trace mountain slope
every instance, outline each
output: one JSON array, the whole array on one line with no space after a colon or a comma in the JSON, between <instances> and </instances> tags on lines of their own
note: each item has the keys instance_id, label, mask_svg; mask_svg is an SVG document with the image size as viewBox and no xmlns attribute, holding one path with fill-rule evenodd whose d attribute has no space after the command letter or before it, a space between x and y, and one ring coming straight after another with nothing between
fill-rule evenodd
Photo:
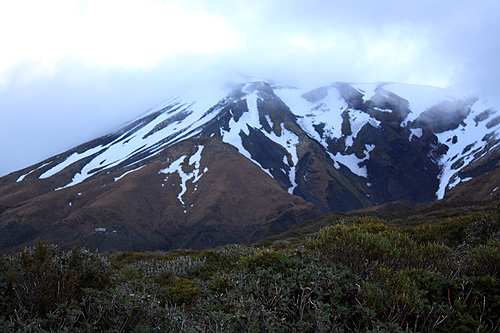
<instances>
[{"instance_id":1,"label":"mountain slope","mask_svg":"<svg viewBox=\"0 0 500 333\"><path fill-rule=\"evenodd\" d=\"M398 200L425 202L450 197L468 198L468 186L473 178L478 187L491 187L488 193L475 191L474 200L497 197L498 180L487 175L497 173L500 119L494 107L480 99L437 88L390 83L366 84L336 83L310 91L281 86L271 82L250 80L225 86L222 90L195 91L169 100L116 132L84 144L25 169L0 178L0 229L5 236L0 238L0 250L7 250L43 237L68 246L78 244L100 249L172 249L181 247L204 248L230 243L251 242L274 233L281 232L322 212L347 211Z\"/></svg>"}]
</instances>

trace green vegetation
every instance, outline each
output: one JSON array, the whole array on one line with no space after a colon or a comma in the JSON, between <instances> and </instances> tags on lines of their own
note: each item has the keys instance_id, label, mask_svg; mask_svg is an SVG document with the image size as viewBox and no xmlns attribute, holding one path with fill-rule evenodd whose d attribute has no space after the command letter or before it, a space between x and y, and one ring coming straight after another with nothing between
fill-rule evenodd
<instances>
[{"instance_id":1,"label":"green vegetation","mask_svg":"<svg viewBox=\"0 0 500 333\"><path fill-rule=\"evenodd\" d=\"M128 252L105 255L78 249L63 252L58 247L41 242L35 246L0 259L0 331L80 331L139 332L162 331L186 332L283 331L333 332L363 331L460 332L500 331L500 213L493 210L436 218L429 224L399 223L408 227L395 226L377 214L361 216L335 215L321 219L321 229L307 235L303 232L288 233L292 238L267 241L267 246L227 246L213 250L139 253Z\"/></svg>"}]
</instances>

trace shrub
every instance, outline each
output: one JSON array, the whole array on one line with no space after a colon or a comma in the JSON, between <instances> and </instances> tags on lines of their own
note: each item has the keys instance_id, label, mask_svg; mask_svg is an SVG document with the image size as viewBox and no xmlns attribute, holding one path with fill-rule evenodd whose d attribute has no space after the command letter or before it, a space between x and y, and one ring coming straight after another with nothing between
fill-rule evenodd
<instances>
[{"instance_id":1,"label":"shrub","mask_svg":"<svg viewBox=\"0 0 500 333\"><path fill-rule=\"evenodd\" d=\"M307 242L307 247L317 251L331 262L340 263L363 275L370 274L377 271L376 267L380 265L391 270L408 269L424 269L445 272L454 266L451 249L445 246L434 243L426 243L422 244L415 241L408 235L394 228L376 227L375 232L371 228L354 223L348 224L342 223L337 225L326 227L320 230L318 234Z\"/></svg>"},{"instance_id":2,"label":"shrub","mask_svg":"<svg viewBox=\"0 0 500 333\"><path fill-rule=\"evenodd\" d=\"M476 276L471 278L469 287L473 294L470 299L471 303L468 310L479 324L478 328L485 331L498 331L500 328L500 280L487 275L488 276Z\"/></svg>"},{"instance_id":3,"label":"shrub","mask_svg":"<svg viewBox=\"0 0 500 333\"><path fill-rule=\"evenodd\" d=\"M115 275L116 282L121 283L123 283L136 280L141 280L145 277L143 275L138 268L134 267L135 266L128 265L118 270Z\"/></svg>"},{"instance_id":4,"label":"shrub","mask_svg":"<svg viewBox=\"0 0 500 333\"><path fill-rule=\"evenodd\" d=\"M468 266L467 273L471 276L475 275L478 276L488 275L496 278L500 278L500 241L496 240L491 240L486 244L477 246L470 249L468 253L469 255L466 261Z\"/></svg>"},{"instance_id":5,"label":"shrub","mask_svg":"<svg viewBox=\"0 0 500 333\"><path fill-rule=\"evenodd\" d=\"M140 261L143 261L148 260L153 258L153 256L149 254L141 252L135 252L125 251L127 252L123 252L116 254L114 254L110 256L110 261L114 264L119 266L128 264Z\"/></svg>"},{"instance_id":6,"label":"shrub","mask_svg":"<svg viewBox=\"0 0 500 333\"><path fill-rule=\"evenodd\" d=\"M234 245L206 251L177 251L163 256L128 252L109 257L115 262L114 270L102 256L83 250L62 251L43 242L12 256L0 258L0 331L122 331L141 332L162 331L185 332L212 331L306 331L310 332L351 331L414 331L418 332L451 331L455 332L488 331L494 332L500 330L500 283L498 279L500 263L497 216L476 214L462 219L446 219L434 225L410 229L391 227L383 220L371 217L346 218L336 225L324 228L304 242L303 246L274 249Z\"/></svg>"},{"instance_id":7,"label":"shrub","mask_svg":"<svg viewBox=\"0 0 500 333\"><path fill-rule=\"evenodd\" d=\"M167 291L165 299L166 303L170 303L178 305L187 304L192 304L196 300L200 293L201 289L195 281L183 278L175 277L172 283L168 284L164 287Z\"/></svg>"},{"instance_id":8,"label":"shrub","mask_svg":"<svg viewBox=\"0 0 500 333\"><path fill-rule=\"evenodd\" d=\"M465 231L465 243L470 246L473 246L485 244L491 239L500 240L500 224L498 220L498 215L490 214L477 214L477 218L471 223L467 227Z\"/></svg>"},{"instance_id":9,"label":"shrub","mask_svg":"<svg viewBox=\"0 0 500 333\"><path fill-rule=\"evenodd\" d=\"M0 258L0 320L3 315L9 315L13 313L15 308L14 296L13 292L12 285L8 276L8 261L4 258Z\"/></svg>"},{"instance_id":10,"label":"shrub","mask_svg":"<svg viewBox=\"0 0 500 333\"><path fill-rule=\"evenodd\" d=\"M27 311L27 315L34 317L41 316L54 310L58 304L71 302L80 298L84 288L90 288L103 289L109 284L111 268L103 258L86 250L74 250L64 253L56 246L47 244L40 241L36 246L22 250L17 256L10 257L8 277L12 286L16 304Z\"/></svg>"},{"instance_id":11,"label":"shrub","mask_svg":"<svg viewBox=\"0 0 500 333\"><path fill-rule=\"evenodd\" d=\"M167 285L171 285L174 284L175 280L175 276L171 271L165 270L161 270L156 276L154 279L156 283L157 283L163 286Z\"/></svg>"}]
</instances>

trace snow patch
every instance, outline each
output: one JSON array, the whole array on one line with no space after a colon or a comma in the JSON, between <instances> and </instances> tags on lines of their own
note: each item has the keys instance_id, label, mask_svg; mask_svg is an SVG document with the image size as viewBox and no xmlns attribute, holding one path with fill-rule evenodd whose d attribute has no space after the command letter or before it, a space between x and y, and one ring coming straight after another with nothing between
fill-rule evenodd
<instances>
[{"instance_id":1,"label":"snow patch","mask_svg":"<svg viewBox=\"0 0 500 333\"><path fill-rule=\"evenodd\" d=\"M369 153L368 154L375 149L375 145L373 144L365 144L365 153Z\"/></svg>"},{"instance_id":2,"label":"snow patch","mask_svg":"<svg viewBox=\"0 0 500 333\"><path fill-rule=\"evenodd\" d=\"M150 116L159 111L164 111L148 122L140 121L136 126L120 136L112 142L105 145L92 148L82 153L74 153L64 161L43 174L39 178L47 178L76 162L95 154L96 156L83 167L80 172L75 174L72 181L68 184L57 189L69 187L79 183L101 171L112 168L135 156L142 154L144 157L126 166L139 163L155 155L168 145L193 137L201 132L201 126L217 115L218 108L213 108L210 113L206 112L219 102L220 96L226 96L227 88L220 89L215 93L211 87L205 87L201 90L194 90L184 94L180 97L171 99L146 114ZM142 116L128 124L136 122L145 116ZM168 111L162 109L172 106Z\"/></svg>"},{"instance_id":3,"label":"snow patch","mask_svg":"<svg viewBox=\"0 0 500 333\"><path fill-rule=\"evenodd\" d=\"M408 101L411 112L405 120L405 123L415 120L422 112L439 103L445 101L455 101L460 95L445 89L430 86L398 83L391 83L383 86L384 89L393 93Z\"/></svg>"},{"instance_id":4,"label":"snow patch","mask_svg":"<svg viewBox=\"0 0 500 333\"><path fill-rule=\"evenodd\" d=\"M436 134L438 138L439 142L446 144L448 148L447 152L443 155L439 161L442 170L439 177L440 181L439 189L436 193L437 199L443 199L447 190L457 185L456 180L461 181L457 175L461 170L480 156L475 156L479 151L487 152L483 151L488 141L476 141L480 138L484 137L484 134L492 131L486 127L486 122L481 122L477 124L473 121L474 117L485 109L483 103L476 103L471 106L471 112L464 121L467 126L460 126L456 129ZM489 148L490 151L498 148L499 144ZM460 158L462 161L461 165L455 164ZM470 149L472 143L474 149ZM459 137L459 141L454 139Z\"/></svg>"},{"instance_id":5,"label":"snow patch","mask_svg":"<svg viewBox=\"0 0 500 333\"><path fill-rule=\"evenodd\" d=\"M255 93L246 97L248 111L245 111L237 121L235 121L233 116L229 122L229 131L223 130L221 131L222 141L233 146L244 156L260 167L264 171L270 176L272 176L269 170L265 169L256 161L251 158L251 154L243 147L242 140L240 133L249 134L248 126L251 126L255 128L260 129L261 126L259 121L257 103L258 95Z\"/></svg>"},{"instance_id":6,"label":"snow patch","mask_svg":"<svg viewBox=\"0 0 500 333\"><path fill-rule=\"evenodd\" d=\"M413 128L409 130L411 131L410 135L409 140L410 142L412 140L414 136L418 138L421 138L423 134L423 130L420 128Z\"/></svg>"},{"instance_id":7,"label":"snow patch","mask_svg":"<svg viewBox=\"0 0 500 333\"><path fill-rule=\"evenodd\" d=\"M376 148L374 144L366 144L364 152L365 156L364 158L359 158L354 154L347 155L343 155L339 153L335 155L331 153L328 153L334 162L334 165L338 170L340 167L339 163L346 167L352 172L357 175L361 177L367 178L368 176L367 170L366 166L360 166L359 164L364 161L369 159L371 151Z\"/></svg>"},{"instance_id":8,"label":"snow patch","mask_svg":"<svg viewBox=\"0 0 500 333\"><path fill-rule=\"evenodd\" d=\"M196 152L189 158L188 163L190 166L194 165L194 170L189 173L183 172L182 165L188 157L184 155L175 161L174 161L166 168L159 171L159 173L170 174L177 172L181 179L181 190L177 197L185 209L185 203L183 199L183 196L187 190L187 181L190 180L194 184L209 170L206 166L200 174L200 167L201 155L204 148L204 145L199 145ZM167 180L168 176L164 179ZM195 190L197 188L195 185ZM186 213L186 210L183 211Z\"/></svg>"},{"instance_id":9,"label":"snow patch","mask_svg":"<svg viewBox=\"0 0 500 333\"><path fill-rule=\"evenodd\" d=\"M371 115L364 112L357 110L349 110L349 118L351 130L352 134L345 138L346 149L350 147L354 144L354 140L357 136L360 130L367 124L369 124L374 127L377 127L381 124L369 116Z\"/></svg>"},{"instance_id":10,"label":"snow patch","mask_svg":"<svg viewBox=\"0 0 500 333\"><path fill-rule=\"evenodd\" d=\"M293 194L294 189L298 186L296 182L296 167L298 163L297 145L299 144L299 137L294 133L286 129L283 123L281 123L281 136L277 136L274 132L269 133L263 132L267 137L281 146L286 149L287 152L290 153L292 162L290 166L285 156L283 161L290 167L289 175L289 179L292 186L288 190L289 193Z\"/></svg>"},{"instance_id":11,"label":"snow patch","mask_svg":"<svg viewBox=\"0 0 500 333\"><path fill-rule=\"evenodd\" d=\"M329 94L319 101L315 103L308 102L302 95L308 92L307 90L293 89L281 89L274 92L290 108L291 112L298 117L298 124L313 138L319 142L325 147L327 147L326 139L329 138L341 137L342 116L342 112L347 109L348 105L340 96L339 92L336 88L330 87L326 88ZM321 136L316 129L316 127L322 127L323 135Z\"/></svg>"},{"instance_id":12,"label":"snow patch","mask_svg":"<svg viewBox=\"0 0 500 333\"><path fill-rule=\"evenodd\" d=\"M391 113L394 111L391 109L383 109L376 106L374 107L373 108L373 109L380 112Z\"/></svg>"},{"instance_id":13,"label":"snow patch","mask_svg":"<svg viewBox=\"0 0 500 333\"><path fill-rule=\"evenodd\" d=\"M367 176L367 171L366 167L362 167L358 165L366 159L361 159L357 157L353 154L349 155L335 154L337 155L333 155L335 161L347 167L350 171L359 176L362 177L366 178Z\"/></svg>"},{"instance_id":14,"label":"snow patch","mask_svg":"<svg viewBox=\"0 0 500 333\"><path fill-rule=\"evenodd\" d=\"M101 150L102 150L103 146L98 146L81 153L76 153L76 152L71 155L62 162L40 175L39 179L44 179L50 177L66 168L67 167L72 164L79 160L80 160L97 153Z\"/></svg>"},{"instance_id":15,"label":"snow patch","mask_svg":"<svg viewBox=\"0 0 500 333\"><path fill-rule=\"evenodd\" d=\"M363 101L367 101L372 99L376 94L377 88L379 87L379 83L355 83L357 84L352 84L350 85L363 94Z\"/></svg>"},{"instance_id":16,"label":"snow patch","mask_svg":"<svg viewBox=\"0 0 500 333\"><path fill-rule=\"evenodd\" d=\"M265 169L259 162L253 159L251 155L244 147L242 141L242 135L249 135L249 126L258 130L264 129L259 119L258 101L260 98L256 92L246 96L247 109L237 121L232 117L229 122L229 130L222 130L222 141L236 147L240 153L257 165L270 176L273 177L269 169ZM297 186L296 179L296 166L298 162L297 147L299 140L298 136L292 132L286 129L283 123L281 123L281 132L279 136L273 131L269 133L266 131L261 131L265 136L285 149L290 155L291 159L291 163L289 164L287 156L283 156L283 163L290 166L290 170L288 176L292 186L287 190L291 194ZM272 128L272 119L266 114L265 119Z\"/></svg>"},{"instance_id":17,"label":"snow patch","mask_svg":"<svg viewBox=\"0 0 500 333\"><path fill-rule=\"evenodd\" d=\"M448 190L449 189L453 188L458 185L461 181L460 177L456 177L453 181L449 182L448 186Z\"/></svg>"},{"instance_id":18,"label":"snow patch","mask_svg":"<svg viewBox=\"0 0 500 333\"><path fill-rule=\"evenodd\" d=\"M119 177L115 177L114 180L115 182L121 179L126 176L126 175L138 170L144 167L146 165L142 165L144 166L141 166L137 168L130 170L124 173L120 176Z\"/></svg>"},{"instance_id":19,"label":"snow patch","mask_svg":"<svg viewBox=\"0 0 500 333\"><path fill-rule=\"evenodd\" d=\"M25 177L37 170L38 170L51 163L52 162L47 162L49 163L45 163L39 167L30 171L27 173L20 176L16 181L16 182L20 182L25 179Z\"/></svg>"}]
</instances>

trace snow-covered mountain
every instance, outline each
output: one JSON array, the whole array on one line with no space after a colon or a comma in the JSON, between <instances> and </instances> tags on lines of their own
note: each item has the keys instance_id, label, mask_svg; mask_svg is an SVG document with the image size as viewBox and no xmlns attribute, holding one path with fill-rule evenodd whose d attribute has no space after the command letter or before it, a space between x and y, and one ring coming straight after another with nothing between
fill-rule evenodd
<instances>
[{"instance_id":1,"label":"snow-covered mountain","mask_svg":"<svg viewBox=\"0 0 500 333\"><path fill-rule=\"evenodd\" d=\"M425 202L447 197L468 198L467 184L477 183L483 193L481 198L476 191L468 197L475 199L497 198L497 185L487 174L496 174L499 155L500 114L497 106L477 97L439 88L392 83L354 84L338 82L312 90L303 90L263 80L246 80L226 85L221 91L206 93L197 90L172 98L112 134L99 138L0 179L0 228L18 236L0 239L0 249L7 249L49 234L62 244L73 244L77 241L91 247L133 249L169 249L179 247L208 247L230 242L248 242L288 228L322 212L351 210L398 200Z\"/></svg>"}]
</instances>

